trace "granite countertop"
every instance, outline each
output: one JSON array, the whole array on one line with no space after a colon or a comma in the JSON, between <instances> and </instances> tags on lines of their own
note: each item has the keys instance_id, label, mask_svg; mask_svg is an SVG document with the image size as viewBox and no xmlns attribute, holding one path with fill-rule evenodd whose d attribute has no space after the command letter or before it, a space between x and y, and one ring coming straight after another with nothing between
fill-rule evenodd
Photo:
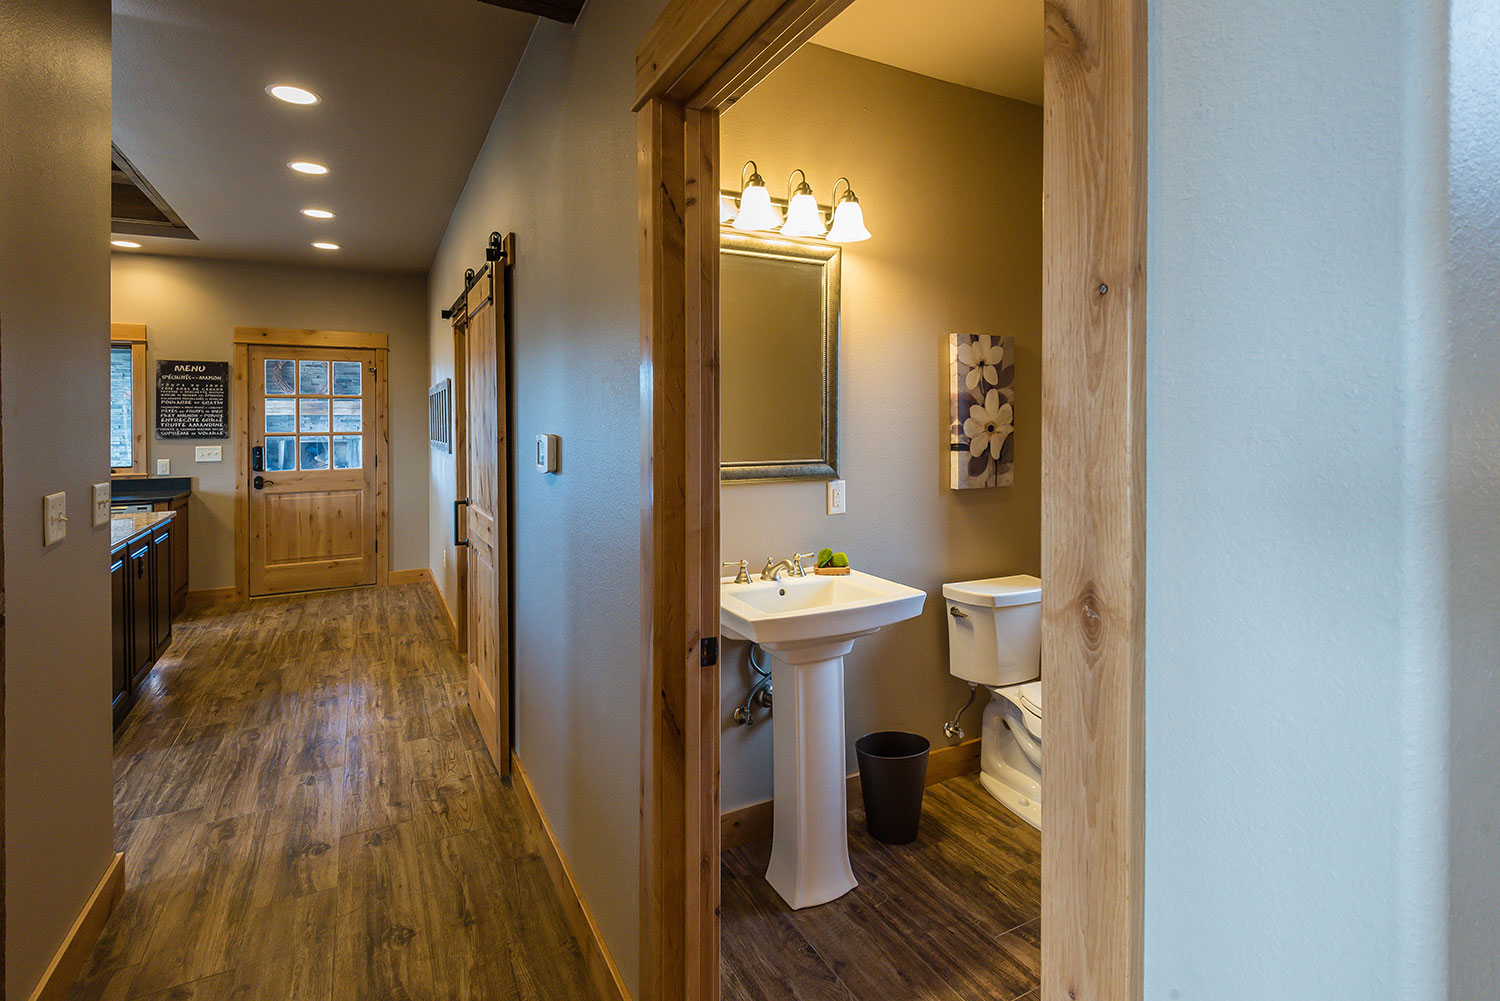
<instances>
[{"instance_id":1,"label":"granite countertop","mask_svg":"<svg viewBox=\"0 0 1500 1001\"><path fill-rule=\"evenodd\" d=\"M191 477L122 477L111 480L111 496L114 503L167 501L190 494L191 490Z\"/></svg>"},{"instance_id":2,"label":"granite countertop","mask_svg":"<svg viewBox=\"0 0 1500 1001\"><path fill-rule=\"evenodd\" d=\"M162 523L174 517L172 512L139 512L135 513L116 514L111 517L111 551L127 544L137 536L147 533Z\"/></svg>"}]
</instances>

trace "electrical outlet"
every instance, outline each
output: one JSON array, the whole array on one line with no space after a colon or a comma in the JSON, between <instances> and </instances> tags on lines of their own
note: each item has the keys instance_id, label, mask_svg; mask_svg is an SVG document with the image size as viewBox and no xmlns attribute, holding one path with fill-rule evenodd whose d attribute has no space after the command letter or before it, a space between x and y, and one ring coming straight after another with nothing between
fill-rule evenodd
<instances>
[{"instance_id":1,"label":"electrical outlet","mask_svg":"<svg viewBox=\"0 0 1500 1001\"><path fill-rule=\"evenodd\" d=\"M222 462L222 446L195 446L195 462Z\"/></svg>"},{"instance_id":2,"label":"electrical outlet","mask_svg":"<svg viewBox=\"0 0 1500 1001\"><path fill-rule=\"evenodd\" d=\"M156 459L156 475L161 476L165 476L170 475L170 459L162 458Z\"/></svg>"},{"instance_id":3,"label":"electrical outlet","mask_svg":"<svg viewBox=\"0 0 1500 1001\"><path fill-rule=\"evenodd\" d=\"M49 546L61 541L66 536L66 495L63 491L44 496L44 545Z\"/></svg>"},{"instance_id":4,"label":"electrical outlet","mask_svg":"<svg viewBox=\"0 0 1500 1001\"><path fill-rule=\"evenodd\" d=\"M846 484L844 480L833 480L827 482L827 515L840 515L846 512Z\"/></svg>"},{"instance_id":5,"label":"electrical outlet","mask_svg":"<svg viewBox=\"0 0 1500 1001\"><path fill-rule=\"evenodd\" d=\"M111 516L111 496L110 483L93 484L92 494L93 526L97 528L109 525Z\"/></svg>"}]
</instances>

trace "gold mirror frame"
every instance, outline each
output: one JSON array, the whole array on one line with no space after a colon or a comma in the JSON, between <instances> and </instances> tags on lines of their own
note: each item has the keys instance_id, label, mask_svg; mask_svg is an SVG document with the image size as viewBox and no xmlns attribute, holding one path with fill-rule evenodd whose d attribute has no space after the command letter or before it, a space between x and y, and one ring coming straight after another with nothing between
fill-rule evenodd
<instances>
[{"instance_id":1,"label":"gold mirror frame","mask_svg":"<svg viewBox=\"0 0 1500 1001\"><path fill-rule=\"evenodd\" d=\"M758 233L748 233L722 225L720 233L720 254L763 258L817 264L821 267L823 288L822 345L822 454L817 461L794 460L774 462L720 462L720 480L727 482L743 482L838 478L838 429L839 335L841 312L841 266L842 248L837 244Z\"/></svg>"}]
</instances>

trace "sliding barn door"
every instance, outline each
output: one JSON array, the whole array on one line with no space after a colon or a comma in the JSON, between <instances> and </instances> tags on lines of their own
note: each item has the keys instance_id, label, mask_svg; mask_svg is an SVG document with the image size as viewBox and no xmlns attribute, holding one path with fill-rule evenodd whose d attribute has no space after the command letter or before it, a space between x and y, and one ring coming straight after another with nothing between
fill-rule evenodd
<instances>
[{"instance_id":1,"label":"sliding barn door","mask_svg":"<svg viewBox=\"0 0 1500 1001\"><path fill-rule=\"evenodd\" d=\"M466 621L469 701L485 743L500 774L510 774L509 698L508 543L505 345L502 278L490 266L468 294L464 360L464 450L467 502L464 506L468 545L466 604Z\"/></svg>"}]
</instances>

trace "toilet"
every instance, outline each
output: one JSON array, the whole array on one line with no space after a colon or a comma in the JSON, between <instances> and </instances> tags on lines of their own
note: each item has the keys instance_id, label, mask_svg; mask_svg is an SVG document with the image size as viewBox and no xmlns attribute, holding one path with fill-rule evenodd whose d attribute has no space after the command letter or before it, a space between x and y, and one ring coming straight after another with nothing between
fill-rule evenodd
<instances>
[{"instance_id":1,"label":"toilet","mask_svg":"<svg viewBox=\"0 0 1500 1001\"><path fill-rule=\"evenodd\" d=\"M981 781L985 789L1011 811L1040 830L1041 821L1042 684L1040 679L1041 581L1029 574L944 584L943 593L947 607L950 674L989 689L993 696L984 712L981 734Z\"/></svg>"}]
</instances>

